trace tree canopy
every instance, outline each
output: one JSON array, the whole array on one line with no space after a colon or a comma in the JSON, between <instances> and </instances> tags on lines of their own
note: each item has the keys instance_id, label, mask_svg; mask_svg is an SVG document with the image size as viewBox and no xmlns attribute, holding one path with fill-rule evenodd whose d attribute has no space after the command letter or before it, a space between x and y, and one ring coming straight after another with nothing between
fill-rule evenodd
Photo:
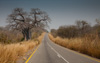
<instances>
[{"instance_id":1,"label":"tree canopy","mask_svg":"<svg viewBox=\"0 0 100 63\"><path fill-rule=\"evenodd\" d=\"M48 15L45 11L41 11L40 9L36 8L32 8L30 12L27 12L25 11L21 8L15 8L9 16L8 14L7 22L10 24L8 25L10 29L17 30L21 31L23 35L24 39L28 40L29 39L31 38L31 29L34 28L38 27L39 28L45 28L43 27L48 26L48 22L50 22L51 21Z\"/></svg>"}]
</instances>

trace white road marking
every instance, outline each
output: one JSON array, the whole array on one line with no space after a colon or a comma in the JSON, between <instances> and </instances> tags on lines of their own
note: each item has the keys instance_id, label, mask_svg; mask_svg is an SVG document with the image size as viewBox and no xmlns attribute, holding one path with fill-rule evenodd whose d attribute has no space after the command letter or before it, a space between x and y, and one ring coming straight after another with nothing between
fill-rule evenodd
<instances>
[{"instance_id":1,"label":"white road marking","mask_svg":"<svg viewBox=\"0 0 100 63\"><path fill-rule=\"evenodd\" d=\"M56 55L60 58L62 57L58 54Z\"/></svg>"},{"instance_id":2,"label":"white road marking","mask_svg":"<svg viewBox=\"0 0 100 63\"><path fill-rule=\"evenodd\" d=\"M63 59L66 63L69 63L66 59L59 54L52 46L47 43L52 50L56 53L58 57Z\"/></svg>"}]
</instances>

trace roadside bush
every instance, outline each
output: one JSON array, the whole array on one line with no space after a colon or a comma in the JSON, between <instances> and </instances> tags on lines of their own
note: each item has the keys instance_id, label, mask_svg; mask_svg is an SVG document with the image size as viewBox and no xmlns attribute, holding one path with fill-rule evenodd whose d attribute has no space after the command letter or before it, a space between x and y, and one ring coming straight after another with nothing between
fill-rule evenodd
<instances>
[{"instance_id":1,"label":"roadside bush","mask_svg":"<svg viewBox=\"0 0 100 63\"><path fill-rule=\"evenodd\" d=\"M0 29L0 42L3 43L9 43L20 42L23 37L22 36L20 33L14 33L16 32L2 30L2 32Z\"/></svg>"},{"instance_id":2,"label":"roadside bush","mask_svg":"<svg viewBox=\"0 0 100 63\"><path fill-rule=\"evenodd\" d=\"M57 37L57 30L55 29L51 29L51 34L55 37Z\"/></svg>"},{"instance_id":3,"label":"roadside bush","mask_svg":"<svg viewBox=\"0 0 100 63\"><path fill-rule=\"evenodd\" d=\"M57 35L63 38L72 38L77 37L78 33L77 32L77 28L74 26L63 26L59 27L59 29L57 31Z\"/></svg>"},{"instance_id":4,"label":"roadside bush","mask_svg":"<svg viewBox=\"0 0 100 63\"><path fill-rule=\"evenodd\" d=\"M94 57L99 58L100 58L100 40L97 34L88 34L83 37L71 38L70 39L66 38L57 37L55 38L50 34L49 33L49 37L54 43L55 41L55 43L67 48L80 52Z\"/></svg>"}]
</instances>

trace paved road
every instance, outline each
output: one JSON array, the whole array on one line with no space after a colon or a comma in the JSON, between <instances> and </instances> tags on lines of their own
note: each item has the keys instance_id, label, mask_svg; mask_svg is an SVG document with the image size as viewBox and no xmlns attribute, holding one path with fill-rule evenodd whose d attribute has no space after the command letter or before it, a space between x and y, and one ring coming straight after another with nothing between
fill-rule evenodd
<instances>
[{"instance_id":1,"label":"paved road","mask_svg":"<svg viewBox=\"0 0 100 63\"><path fill-rule=\"evenodd\" d=\"M100 63L100 62L98 62L96 61L83 56L75 53L66 48L65 48L53 43L54 42L49 41L51 40L49 39L47 33L44 37L44 38L41 44L40 44L38 49L37 50L28 62L29 63Z\"/></svg>"}]
</instances>

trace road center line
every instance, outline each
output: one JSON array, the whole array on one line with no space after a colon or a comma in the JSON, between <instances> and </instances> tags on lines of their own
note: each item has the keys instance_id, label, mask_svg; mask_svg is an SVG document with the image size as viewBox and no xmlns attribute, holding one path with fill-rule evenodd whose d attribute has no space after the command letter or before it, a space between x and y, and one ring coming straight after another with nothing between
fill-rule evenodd
<instances>
[{"instance_id":1,"label":"road center line","mask_svg":"<svg viewBox=\"0 0 100 63\"><path fill-rule=\"evenodd\" d=\"M69 63L66 59L59 54L52 46L47 43L50 48L56 53L58 57L63 59L66 63Z\"/></svg>"}]
</instances>

